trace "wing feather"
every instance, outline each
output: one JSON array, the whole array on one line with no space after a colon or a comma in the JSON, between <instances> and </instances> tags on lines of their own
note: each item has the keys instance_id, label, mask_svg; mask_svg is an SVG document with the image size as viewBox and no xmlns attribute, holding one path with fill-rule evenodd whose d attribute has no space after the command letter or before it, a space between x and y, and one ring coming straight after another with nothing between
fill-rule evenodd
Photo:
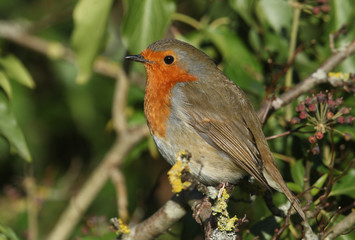
<instances>
[{"instance_id":1,"label":"wing feather","mask_svg":"<svg viewBox=\"0 0 355 240\"><path fill-rule=\"evenodd\" d=\"M198 133L208 142L211 142L230 157L237 165L241 167L251 175L253 176L259 181L266 186L268 185L262 173L262 164L259 154L256 150L252 151L246 143L247 139L241 139L242 134L238 132L238 128L232 128L233 124L230 124L213 119L208 119L210 120L195 121L193 126Z\"/></svg>"}]
</instances>

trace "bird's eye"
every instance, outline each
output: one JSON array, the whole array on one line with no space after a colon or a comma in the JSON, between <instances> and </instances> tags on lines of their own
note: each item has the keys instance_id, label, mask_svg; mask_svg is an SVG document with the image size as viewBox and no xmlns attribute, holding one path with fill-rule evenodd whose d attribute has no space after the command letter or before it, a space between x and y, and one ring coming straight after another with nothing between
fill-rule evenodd
<instances>
[{"instance_id":1,"label":"bird's eye","mask_svg":"<svg viewBox=\"0 0 355 240\"><path fill-rule=\"evenodd\" d=\"M164 60L165 64L169 65L173 63L175 59L173 56L169 55L165 57Z\"/></svg>"}]
</instances>

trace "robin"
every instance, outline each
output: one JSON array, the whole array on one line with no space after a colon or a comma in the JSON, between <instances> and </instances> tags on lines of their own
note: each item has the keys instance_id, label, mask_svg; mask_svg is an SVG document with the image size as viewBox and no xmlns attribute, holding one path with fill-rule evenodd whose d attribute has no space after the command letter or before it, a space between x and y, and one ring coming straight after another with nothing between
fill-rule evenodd
<instances>
[{"instance_id":1,"label":"robin","mask_svg":"<svg viewBox=\"0 0 355 240\"><path fill-rule=\"evenodd\" d=\"M144 111L151 134L160 153L171 164L175 164L176 154L182 150L188 150L192 155L189 166L193 174L203 183L207 185L216 185L227 182L235 184L245 175L250 174L268 189L272 188L285 194L302 218L305 219L305 215L298 201L286 185L277 167L262 130L261 124L253 107L246 94L220 70L208 55L187 43L173 39L167 39L154 42L145 49L141 54L128 56L125 58L144 64L147 77L144 102Z\"/></svg>"}]
</instances>

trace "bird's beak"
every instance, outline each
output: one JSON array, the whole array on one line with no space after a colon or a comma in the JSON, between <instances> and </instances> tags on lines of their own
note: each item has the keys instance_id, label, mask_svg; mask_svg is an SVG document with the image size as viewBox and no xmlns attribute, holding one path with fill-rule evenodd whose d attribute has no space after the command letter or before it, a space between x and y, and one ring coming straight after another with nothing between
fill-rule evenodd
<instances>
[{"instance_id":1,"label":"bird's beak","mask_svg":"<svg viewBox=\"0 0 355 240\"><path fill-rule=\"evenodd\" d=\"M125 57L125 59L129 59L127 60L143 63L149 63L149 61L145 59L142 55L138 54L139 55L129 55Z\"/></svg>"}]
</instances>

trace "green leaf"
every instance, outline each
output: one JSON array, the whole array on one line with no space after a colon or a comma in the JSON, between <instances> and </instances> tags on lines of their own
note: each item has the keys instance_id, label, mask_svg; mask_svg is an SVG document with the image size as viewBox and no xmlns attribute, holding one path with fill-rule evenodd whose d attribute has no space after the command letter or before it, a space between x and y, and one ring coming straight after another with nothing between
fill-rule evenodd
<instances>
[{"instance_id":1,"label":"green leaf","mask_svg":"<svg viewBox=\"0 0 355 240\"><path fill-rule=\"evenodd\" d=\"M100 49L106 32L106 28L109 15L113 0L103 0L99 1L93 0L81 0L75 7L73 15L75 25L71 40L71 43L75 53L79 71L76 81L82 84L86 83L89 79L92 73L92 67L94 60Z\"/></svg>"},{"instance_id":2,"label":"green leaf","mask_svg":"<svg viewBox=\"0 0 355 240\"><path fill-rule=\"evenodd\" d=\"M355 169L351 169L350 171L337 182L334 185L330 194L330 196L343 195L345 195L355 198L355 183L354 185L355 177Z\"/></svg>"},{"instance_id":3,"label":"green leaf","mask_svg":"<svg viewBox=\"0 0 355 240\"><path fill-rule=\"evenodd\" d=\"M338 1L330 1L332 11L330 11L331 16L331 20L329 24L331 33L333 33L341 28L344 24L348 24L347 29L348 31L346 35L339 38L335 40L335 47L340 49L344 47L350 43L355 37L355 22L354 24L355 12L353 7L354 1L352 0L342 0ZM355 56L350 56L338 66L338 70L345 72L353 72L355 63Z\"/></svg>"},{"instance_id":4,"label":"green leaf","mask_svg":"<svg viewBox=\"0 0 355 240\"><path fill-rule=\"evenodd\" d=\"M0 134L4 136L9 142L11 145L17 152L22 158L29 162L31 161L31 156L28 148L23 134L17 122L15 117L9 108L8 102L4 94L0 93Z\"/></svg>"},{"instance_id":5,"label":"green leaf","mask_svg":"<svg viewBox=\"0 0 355 240\"><path fill-rule=\"evenodd\" d=\"M269 31L265 31L265 34L263 35L265 43L264 43L268 50L271 54L276 55L274 60L272 61L281 62L287 62L288 54L288 49L289 45L288 41L284 38L282 38L277 34L273 33L270 29ZM263 57L267 58L266 54L265 56Z\"/></svg>"},{"instance_id":6,"label":"green leaf","mask_svg":"<svg viewBox=\"0 0 355 240\"><path fill-rule=\"evenodd\" d=\"M300 187L301 186L292 182L288 182L287 185L290 190L294 192L299 193L303 191L304 190Z\"/></svg>"},{"instance_id":7,"label":"green leaf","mask_svg":"<svg viewBox=\"0 0 355 240\"><path fill-rule=\"evenodd\" d=\"M35 83L31 76L24 65L22 63L19 59L12 55L9 55L3 58L0 58L0 65L2 65L4 71L7 76L11 79L16 81L25 86L30 88L34 88L35 87Z\"/></svg>"},{"instance_id":8,"label":"green leaf","mask_svg":"<svg viewBox=\"0 0 355 240\"><path fill-rule=\"evenodd\" d=\"M319 193L320 189L324 186L324 182L325 183L328 176L328 174L323 174L313 185L314 187L311 191L311 195L314 196Z\"/></svg>"},{"instance_id":9,"label":"green leaf","mask_svg":"<svg viewBox=\"0 0 355 240\"><path fill-rule=\"evenodd\" d=\"M1 71L0 72L0 86L6 94L9 99L12 99L12 89L8 79L5 74Z\"/></svg>"},{"instance_id":10,"label":"green leaf","mask_svg":"<svg viewBox=\"0 0 355 240\"><path fill-rule=\"evenodd\" d=\"M257 62L253 55L238 36L236 36L234 32L224 27L216 28L208 28L206 32L208 36L213 42L222 54L225 64L223 71L234 81L242 88L249 91L259 95L264 92L264 89L261 80L258 76L262 77L261 72L261 66L259 62Z\"/></svg>"},{"instance_id":11,"label":"green leaf","mask_svg":"<svg viewBox=\"0 0 355 240\"><path fill-rule=\"evenodd\" d=\"M257 5L257 12L258 12L257 16L259 16L260 20L260 22L267 22L277 33L281 33L282 28L290 29L292 20L292 9L290 5L287 1L281 0L260 0Z\"/></svg>"},{"instance_id":12,"label":"green leaf","mask_svg":"<svg viewBox=\"0 0 355 240\"><path fill-rule=\"evenodd\" d=\"M11 240L19 240L19 239L16 235L12 229L0 223L0 239Z\"/></svg>"},{"instance_id":13,"label":"green leaf","mask_svg":"<svg viewBox=\"0 0 355 240\"><path fill-rule=\"evenodd\" d=\"M229 3L232 8L239 14L248 25L255 27L257 27L257 25L255 17L253 12L255 8L255 5L256 1L254 0L229 0Z\"/></svg>"},{"instance_id":14,"label":"green leaf","mask_svg":"<svg viewBox=\"0 0 355 240\"><path fill-rule=\"evenodd\" d=\"M124 0L125 12L122 22L122 41L131 53L138 53L145 49L150 43L163 38L172 16L175 10L175 3L171 0Z\"/></svg>"},{"instance_id":15,"label":"green leaf","mask_svg":"<svg viewBox=\"0 0 355 240\"><path fill-rule=\"evenodd\" d=\"M336 238L336 240L354 240L355 238L355 233L353 230L352 232L346 235L341 235Z\"/></svg>"},{"instance_id":16,"label":"green leaf","mask_svg":"<svg viewBox=\"0 0 355 240\"><path fill-rule=\"evenodd\" d=\"M292 165L291 170L291 175L293 179L296 184L303 188L304 184L304 180L305 170L303 164L304 163L300 160L298 161L296 161L295 164Z\"/></svg>"},{"instance_id":17,"label":"green leaf","mask_svg":"<svg viewBox=\"0 0 355 240\"><path fill-rule=\"evenodd\" d=\"M341 0L339 1L331 1L331 7L332 11L329 13L332 15L330 25L332 26L333 30L334 31L338 30L343 24L350 23L351 18L354 14L353 7L352 8L353 2L353 0Z\"/></svg>"}]
</instances>

